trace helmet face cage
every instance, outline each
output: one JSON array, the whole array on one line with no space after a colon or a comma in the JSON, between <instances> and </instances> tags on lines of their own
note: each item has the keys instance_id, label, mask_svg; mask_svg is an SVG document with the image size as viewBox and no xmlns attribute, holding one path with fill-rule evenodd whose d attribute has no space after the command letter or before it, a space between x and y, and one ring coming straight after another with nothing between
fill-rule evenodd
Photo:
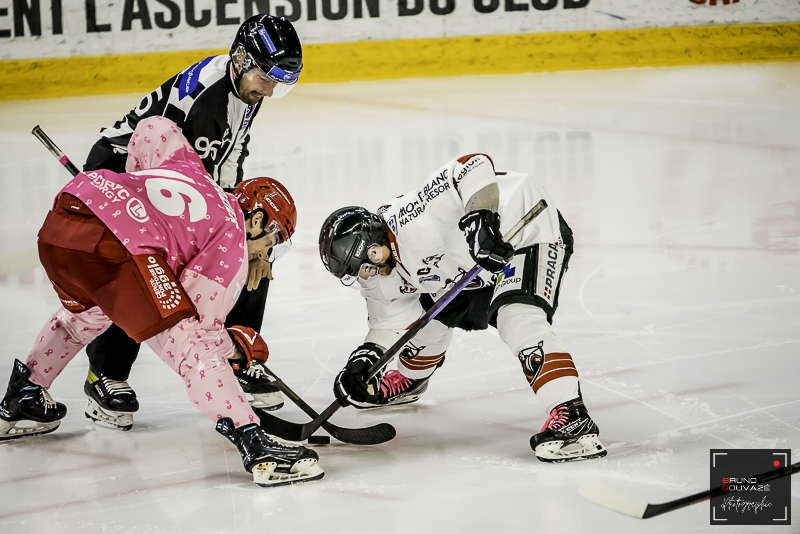
<instances>
[{"instance_id":1,"label":"helmet face cage","mask_svg":"<svg viewBox=\"0 0 800 534\"><path fill-rule=\"evenodd\" d=\"M352 282L357 277L363 263L371 263L368 254L369 248L373 245L384 245L389 243L380 217L361 207L348 207L338 210L329 216L322 227L319 239L320 257L327 270L344 281Z\"/></svg>"},{"instance_id":2,"label":"helmet face cage","mask_svg":"<svg viewBox=\"0 0 800 534\"><path fill-rule=\"evenodd\" d=\"M242 74L255 67L260 69L266 77L278 83L271 97L278 98L287 93L297 81L302 67L302 48L296 32L290 21L283 17L279 18L267 15L257 15L245 21L239 29L231 48L231 55L238 54L243 55Z\"/></svg>"}]
</instances>

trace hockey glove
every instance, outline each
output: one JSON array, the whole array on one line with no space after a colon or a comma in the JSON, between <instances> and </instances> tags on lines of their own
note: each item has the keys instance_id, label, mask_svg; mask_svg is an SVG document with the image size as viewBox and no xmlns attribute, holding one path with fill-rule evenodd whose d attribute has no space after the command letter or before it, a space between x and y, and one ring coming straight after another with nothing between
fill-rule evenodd
<instances>
[{"instance_id":1,"label":"hockey glove","mask_svg":"<svg viewBox=\"0 0 800 534\"><path fill-rule=\"evenodd\" d=\"M376 345L368 342L356 349L349 357L346 365L336 378L334 386L334 394L342 406L346 406L350 404L357 408L366 408L376 406L380 399L380 387L383 369L372 378L368 378L366 374L369 368L378 361L383 353L382 349Z\"/></svg>"},{"instance_id":2,"label":"hockey glove","mask_svg":"<svg viewBox=\"0 0 800 534\"><path fill-rule=\"evenodd\" d=\"M266 343L260 335L251 328L243 326L233 326L227 329L236 347L237 351L234 357L229 361L234 371L246 369L250 367L251 361L266 362L269 356L269 351Z\"/></svg>"},{"instance_id":3,"label":"hockey glove","mask_svg":"<svg viewBox=\"0 0 800 534\"><path fill-rule=\"evenodd\" d=\"M514 248L503 240L500 231L500 215L486 208L468 213L459 220L459 228L463 231L469 247L470 254L476 263L488 271L495 273L502 271L505 265L514 256Z\"/></svg>"}]
</instances>

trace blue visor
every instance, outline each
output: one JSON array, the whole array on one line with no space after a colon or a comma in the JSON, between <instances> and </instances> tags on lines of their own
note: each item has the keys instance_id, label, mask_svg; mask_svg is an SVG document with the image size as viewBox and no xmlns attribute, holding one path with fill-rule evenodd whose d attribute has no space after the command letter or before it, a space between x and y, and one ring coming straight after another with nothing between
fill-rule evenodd
<instances>
[{"instance_id":1,"label":"blue visor","mask_svg":"<svg viewBox=\"0 0 800 534\"><path fill-rule=\"evenodd\" d=\"M273 80L280 83L291 84L289 85L296 83L299 77L299 72L295 73L291 73L284 70L277 66L273 66L267 73L266 71L267 76Z\"/></svg>"}]
</instances>

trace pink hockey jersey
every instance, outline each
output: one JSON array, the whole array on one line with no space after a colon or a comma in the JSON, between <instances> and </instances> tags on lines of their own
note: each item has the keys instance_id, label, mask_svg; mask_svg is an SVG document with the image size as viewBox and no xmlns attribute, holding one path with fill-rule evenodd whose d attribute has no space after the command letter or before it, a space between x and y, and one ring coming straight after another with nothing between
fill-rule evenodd
<instances>
[{"instance_id":1,"label":"pink hockey jersey","mask_svg":"<svg viewBox=\"0 0 800 534\"><path fill-rule=\"evenodd\" d=\"M60 191L78 197L113 232L132 255L157 253L166 259L199 312L199 318L186 319L145 342L184 379L190 399L210 418L231 417L237 426L257 421L228 363L234 352L234 345L224 326L225 319L246 284L248 261L243 213L234 197L224 192L208 175L199 158L173 123L161 117L151 117L140 122L130 141L127 173L119 174L105 170L80 173ZM83 337L77 331L100 332L109 326L110 320L96 308L74 315L62 308L53 318L29 356L29 361L39 360L40 364L34 372L36 382L46 387L80 348L72 338ZM52 372L47 376L37 371L49 365ZM69 358L55 358L55 354L70 354ZM62 329L72 336L59 335Z\"/></svg>"}]
</instances>

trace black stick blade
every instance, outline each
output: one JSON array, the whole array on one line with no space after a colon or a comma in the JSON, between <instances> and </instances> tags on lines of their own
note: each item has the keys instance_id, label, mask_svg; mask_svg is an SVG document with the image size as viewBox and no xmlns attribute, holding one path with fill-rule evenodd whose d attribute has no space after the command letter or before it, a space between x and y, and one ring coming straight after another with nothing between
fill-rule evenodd
<instances>
[{"instance_id":1,"label":"black stick blade","mask_svg":"<svg viewBox=\"0 0 800 534\"><path fill-rule=\"evenodd\" d=\"M260 420L260 425L267 433L289 441L303 441L303 437L304 425L287 421L272 415L265 411L258 408L252 408Z\"/></svg>"},{"instance_id":2,"label":"black stick blade","mask_svg":"<svg viewBox=\"0 0 800 534\"><path fill-rule=\"evenodd\" d=\"M331 436L340 441L347 443L358 445L375 445L387 442L396 437L396 431L394 427L387 423L382 423L369 427L354 429L344 428L333 425L329 423L323 423L322 428L326 430Z\"/></svg>"}]
</instances>

